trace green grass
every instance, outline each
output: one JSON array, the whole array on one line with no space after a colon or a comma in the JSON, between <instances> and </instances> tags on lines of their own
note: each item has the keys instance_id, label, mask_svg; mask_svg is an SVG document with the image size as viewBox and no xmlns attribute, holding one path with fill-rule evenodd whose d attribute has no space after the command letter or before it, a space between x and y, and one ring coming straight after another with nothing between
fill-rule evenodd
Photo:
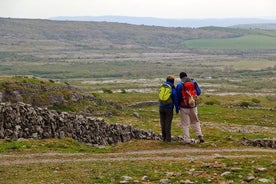
<instances>
[{"instance_id":1,"label":"green grass","mask_svg":"<svg viewBox=\"0 0 276 184\"><path fill-rule=\"evenodd\" d=\"M231 159L219 156L214 159L184 160L175 161L155 160L151 159L145 160L103 161L73 161L53 163L28 164L16 165L3 165L0 169L0 184L11 184L18 183L22 184L51 183L62 183L66 184L77 183L119 183L123 180L123 176L129 176L133 179L128 183L135 183L136 180L140 183L160 183L160 179L164 179L168 178L172 183L179 183L188 179L196 183L219 183L230 181L234 183L240 183L249 175L253 173L256 179L249 183L259 183L258 178L266 178L273 182L275 181L275 153L263 153L262 157L258 157L254 160L251 158L237 158ZM267 97L249 96L245 95L227 96L204 95L200 95L199 115L202 125L202 130L206 140L205 144L189 145L184 145L180 142L174 142L170 144L158 141L144 140L134 140L116 145L104 147L94 147L82 144L70 138L60 139L47 139L41 140L27 139L18 141L8 140L0 140L0 156L6 154L19 156L23 154L57 152L60 153L80 153L84 154L88 157L97 158L100 154L111 153L111 157L113 157L112 153L118 153L122 154L131 151L165 149L191 149L196 148L204 150L225 148L229 149L236 148L248 148L241 144L241 140L245 137L251 139L275 138L275 132L265 133L258 131L254 133L238 131L227 131L232 126L238 126L242 128L246 125L254 125L270 127L275 127L275 112L276 102L273 96ZM93 95L99 98L114 102L125 106L123 110L112 108L106 104L97 104L96 112L102 112L107 111L112 112L112 117L104 117L105 121L111 123L131 124L133 126L140 129L150 129L157 133L160 133L158 106L156 105L134 108L127 107L127 105L139 102L153 101L157 101L157 93L142 94L138 93L98 93ZM188 158L195 155L212 156L213 153L176 153L162 154L158 153L143 155L146 156L157 157ZM79 111L91 105L85 101L82 103L72 104L68 106L54 106L53 108L59 110L66 110ZM183 136L179 115L175 114L172 126L172 136ZM231 155L236 155L261 154L244 152L242 153L231 153ZM137 155L125 155L124 158L135 158ZM136 112L143 118L136 118L132 113ZM261 172L255 170L261 167L267 168ZM247 102L248 108L242 107L243 102ZM142 176L148 176L147 181L142 181ZM225 171L231 171L228 175L222 176ZM196 137L194 133L191 128L191 136ZM234 171L230 170L233 168L242 168ZM258 106L253 106L255 102ZM211 122L214 124L205 124ZM80 156L72 156L72 158Z\"/></svg>"},{"instance_id":2,"label":"green grass","mask_svg":"<svg viewBox=\"0 0 276 184\"><path fill-rule=\"evenodd\" d=\"M14 76L12 77L0 77L0 90L6 89L8 85L6 84L9 83L13 83L13 87L20 87L20 85L18 84L22 83L32 85L43 86L49 88L57 87L63 85L59 83L56 83L52 80L48 79L50 80L35 77L25 76ZM29 88L25 88L24 90L32 90L32 88L30 86Z\"/></svg>"},{"instance_id":3,"label":"green grass","mask_svg":"<svg viewBox=\"0 0 276 184\"><path fill-rule=\"evenodd\" d=\"M190 48L195 48L200 49L204 48L209 49L238 49L236 50L242 49L246 49L244 50L251 49L276 49L276 37L267 36L259 35L248 35L244 36L235 38L215 39L197 39L193 40L185 41L185 44Z\"/></svg>"},{"instance_id":4,"label":"green grass","mask_svg":"<svg viewBox=\"0 0 276 184\"><path fill-rule=\"evenodd\" d=\"M249 175L253 173L256 178L267 178L274 182L273 174L275 171L275 164L271 164L271 157L267 155L260 160L244 159L235 159L234 163L232 159L218 158L213 160L181 161L138 161L92 162L60 163L39 164L25 165L19 165L13 168L8 166L1 167L0 172L1 176L0 183L10 184L19 183L23 184L36 183L62 183L66 184L75 183L119 183L124 180L122 176L128 176L132 178L128 183L136 183L133 181L139 181L139 183L160 183L160 179L169 179L173 183L180 183L181 180L189 180L198 183L220 183L224 181L233 181L233 183L239 183L245 179ZM262 172L255 171L262 166L267 169ZM231 171L229 175L222 176L222 174L227 171ZM142 176L147 176L147 181L142 181ZM232 172L231 168L241 168ZM257 179L250 183L258 183Z\"/></svg>"},{"instance_id":5,"label":"green grass","mask_svg":"<svg viewBox=\"0 0 276 184\"><path fill-rule=\"evenodd\" d=\"M84 145L70 138L66 138L62 139L48 139L38 140L28 139L16 141L8 140L0 140L0 153L25 153L46 152L52 152L50 151L56 152L77 153L83 152L90 153L94 152L99 153L108 152L112 151L113 147L98 148Z\"/></svg>"}]
</instances>

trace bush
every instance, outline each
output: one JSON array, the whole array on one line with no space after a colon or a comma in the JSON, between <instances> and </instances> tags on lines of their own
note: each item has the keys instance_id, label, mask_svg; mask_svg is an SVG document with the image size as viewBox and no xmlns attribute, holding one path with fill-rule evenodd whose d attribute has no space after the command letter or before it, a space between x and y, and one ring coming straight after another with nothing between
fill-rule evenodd
<instances>
[{"instance_id":1,"label":"bush","mask_svg":"<svg viewBox=\"0 0 276 184\"><path fill-rule=\"evenodd\" d=\"M251 100L254 104L255 103L259 104L260 102L260 100L258 99L254 98Z\"/></svg>"},{"instance_id":2,"label":"bush","mask_svg":"<svg viewBox=\"0 0 276 184\"><path fill-rule=\"evenodd\" d=\"M113 93L112 90L104 88L101 90L105 93L109 93L109 94Z\"/></svg>"},{"instance_id":3,"label":"bush","mask_svg":"<svg viewBox=\"0 0 276 184\"><path fill-rule=\"evenodd\" d=\"M204 103L207 105L216 105L214 104L219 105L222 104L217 100L211 100Z\"/></svg>"},{"instance_id":4,"label":"bush","mask_svg":"<svg viewBox=\"0 0 276 184\"><path fill-rule=\"evenodd\" d=\"M240 106L243 107L249 107L250 103L248 102L243 101L243 102L240 103Z\"/></svg>"}]
</instances>

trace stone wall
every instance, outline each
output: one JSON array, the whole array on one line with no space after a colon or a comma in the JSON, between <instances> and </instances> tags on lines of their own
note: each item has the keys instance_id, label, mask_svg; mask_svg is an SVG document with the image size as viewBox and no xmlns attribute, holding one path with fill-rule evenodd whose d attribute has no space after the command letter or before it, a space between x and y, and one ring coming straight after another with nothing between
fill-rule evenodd
<instances>
[{"instance_id":1,"label":"stone wall","mask_svg":"<svg viewBox=\"0 0 276 184\"><path fill-rule=\"evenodd\" d=\"M105 123L103 119L99 118L87 117L78 114L54 111L47 110L46 108L37 108L27 104L21 103L0 103L0 139L8 138L16 140L20 138L32 138L37 139L70 137L80 142L92 145L111 145L135 139L160 140L160 135L148 130L139 130L129 125L113 124Z\"/></svg>"},{"instance_id":2,"label":"stone wall","mask_svg":"<svg viewBox=\"0 0 276 184\"><path fill-rule=\"evenodd\" d=\"M161 135L155 133L149 130L143 130L137 129L129 125L113 124L106 123L102 118L88 117L79 114L55 111L44 108L34 107L30 105L19 102L20 103L0 103L0 139L11 139L16 140L22 138L28 139L29 138L39 139L54 138L59 138L70 137L80 142L95 146L102 145L112 145L132 140L133 139L161 140ZM242 140L243 145L254 146L276 148L276 139L264 139L262 140ZM184 137L172 137L172 141L182 141Z\"/></svg>"},{"instance_id":3,"label":"stone wall","mask_svg":"<svg viewBox=\"0 0 276 184\"><path fill-rule=\"evenodd\" d=\"M257 139L255 140L245 140L241 143L248 146L264 147L272 148L276 149L276 139Z\"/></svg>"}]
</instances>

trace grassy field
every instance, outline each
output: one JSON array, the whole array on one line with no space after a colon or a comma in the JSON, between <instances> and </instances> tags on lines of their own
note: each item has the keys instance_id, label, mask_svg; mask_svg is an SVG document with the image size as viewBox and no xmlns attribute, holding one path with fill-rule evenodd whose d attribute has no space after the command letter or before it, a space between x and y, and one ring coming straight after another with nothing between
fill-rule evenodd
<instances>
[{"instance_id":1,"label":"grassy field","mask_svg":"<svg viewBox=\"0 0 276 184\"><path fill-rule=\"evenodd\" d=\"M1 75L30 75L36 77L49 78L59 80L69 80L82 79L87 80L107 78L135 78L159 78L170 73L177 74L183 70L195 77L205 76L218 77L224 76L228 77L230 72L235 76L240 76L240 70L268 70L275 75L275 63L276 59L275 52L275 31L255 29L249 30L211 27L194 29L186 28L168 28L162 27L140 26L112 23L52 21L44 20L9 19L0 19L2 34L0 38L0 67ZM254 77L254 72L248 75Z\"/></svg>"},{"instance_id":2,"label":"grassy field","mask_svg":"<svg viewBox=\"0 0 276 184\"><path fill-rule=\"evenodd\" d=\"M166 179L170 181L170 183L182 183L187 180L191 182L202 183L221 183L226 182L239 183L244 182L249 176L253 175L257 178L249 183L263 183L258 180L261 179L265 179L272 183L274 182L275 164L270 162L273 155L265 154L264 155L261 160L252 160L251 158L235 159L221 158L202 160L165 161L156 160L122 161L82 162L77 162L73 163L68 162L60 163L36 164L28 165L19 165L14 168L6 166L0 168L2 176L0 182L8 184L17 183L63 183L67 184L72 183L119 183L125 181L128 177L128 183L160 183L161 179ZM178 154L179 155L169 155L167 156L181 157L190 156ZM265 167L265 171L260 170Z\"/></svg>"},{"instance_id":3,"label":"grassy field","mask_svg":"<svg viewBox=\"0 0 276 184\"><path fill-rule=\"evenodd\" d=\"M200 49L204 48L213 49L253 49L257 50L262 49L260 50L272 49L276 49L276 38L271 36L255 35L248 35L244 36L235 38L217 39L197 39L193 40L185 41L185 44L190 48L195 48Z\"/></svg>"},{"instance_id":4,"label":"grassy field","mask_svg":"<svg viewBox=\"0 0 276 184\"><path fill-rule=\"evenodd\" d=\"M271 149L266 149L255 151L241 144L242 138L252 139L275 138L275 113L276 101L265 97L252 97L244 95L234 96L217 96L203 95L200 99L199 114L202 124L202 129L206 140L205 144L185 145L180 142L174 142L170 144L158 141L135 140L117 145L104 147L93 147L81 144L69 138L63 139L25 140L18 141L0 140L0 159L2 163L9 161L13 164L0 165L0 184L24 183L63 183L67 184L76 183L119 183L128 178L130 183L160 183L160 179L169 179L171 183L180 183L187 180L198 183L220 183L225 182L240 183L245 181L252 174L255 178L251 183L261 183L258 179L267 179L271 184L276 180L274 175L276 167L275 152L266 152ZM137 108L126 108L122 111L113 109L113 117L105 118L106 122L113 123L130 124L136 128L152 130L160 134L158 107L154 105ZM156 93L151 93L146 95L117 93L98 93L97 97L105 99L126 105L156 100ZM175 114L172 126L172 136L182 136L182 130L179 123L179 116ZM147 153L135 153L128 155L127 152L138 151L154 151ZM188 151L174 151L166 153L161 153L162 150L175 150L175 149ZM21 162L26 160L26 164L14 164L13 161ZM143 118L137 118L133 116L135 111ZM234 151L224 153L225 149ZM193 130L190 135L195 136ZM31 161L38 161L38 163L31 163ZM247 103L248 107L242 106Z\"/></svg>"}]
</instances>

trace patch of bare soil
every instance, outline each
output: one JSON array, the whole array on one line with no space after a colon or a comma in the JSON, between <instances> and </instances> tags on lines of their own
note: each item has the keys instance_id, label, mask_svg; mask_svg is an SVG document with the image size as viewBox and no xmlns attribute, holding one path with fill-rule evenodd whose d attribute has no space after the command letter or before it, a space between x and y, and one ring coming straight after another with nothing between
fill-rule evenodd
<instances>
[{"instance_id":1,"label":"patch of bare soil","mask_svg":"<svg viewBox=\"0 0 276 184\"><path fill-rule=\"evenodd\" d=\"M276 153L276 149L254 148L247 148L249 147L235 149L231 148L210 149L202 148L198 149L186 147L182 149L172 149L150 150L133 151L129 152L119 153L95 154L65 153L53 153L55 152L47 153L23 154L0 154L0 165L17 165L26 164L49 163L79 162L85 162L120 161L148 160L198 160L220 158L248 158L252 157L257 158L271 155L271 153Z\"/></svg>"}]
</instances>

